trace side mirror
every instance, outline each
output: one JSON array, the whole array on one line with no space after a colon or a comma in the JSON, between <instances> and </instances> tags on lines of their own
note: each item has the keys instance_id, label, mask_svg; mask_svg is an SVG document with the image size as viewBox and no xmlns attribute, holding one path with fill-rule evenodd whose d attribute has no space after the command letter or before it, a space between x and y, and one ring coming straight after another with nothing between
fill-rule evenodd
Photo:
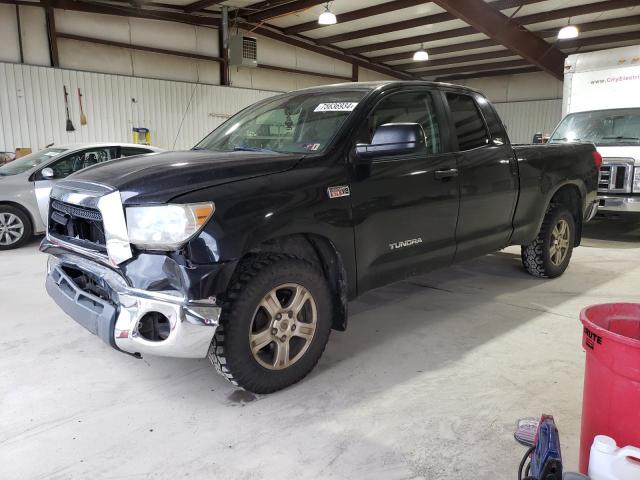
<instances>
[{"instance_id":1,"label":"side mirror","mask_svg":"<svg viewBox=\"0 0 640 480\"><path fill-rule=\"evenodd\" d=\"M391 123L380 125L374 134L371 144L358 144L356 147L356 153L358 157L363 158L380 157L385 156L409 154L420 151L425 149L425 134L422 126L416 123Z\"/></svg>"},{"instance_id":2,"label":"side mirror","mask_svg":"<svg viewBox=\"0 0 640 480\"><path fill-rule=\"evenodd\" d=\"M55 175L55 174L52 168L48 167L46 167L41 170L41 176L45 179L53 179Z\"/></svg>"}]
</instances>

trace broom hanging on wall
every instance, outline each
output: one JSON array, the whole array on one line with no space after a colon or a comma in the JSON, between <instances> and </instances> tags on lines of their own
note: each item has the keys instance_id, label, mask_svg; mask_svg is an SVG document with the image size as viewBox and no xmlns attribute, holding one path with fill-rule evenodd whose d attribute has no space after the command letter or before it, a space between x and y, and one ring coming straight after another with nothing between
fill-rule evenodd
<instances>
[{"instance_id":1,"label":"broom hanging on wall","mask_svg":"<svg viewBox=\"0 0 640 480\"><path fill-rule=\"evenodd\" d=\"M83 107L82 99L83 95L81 93L80 88L78 88L78 94L80 110L80 124L83 125L87 125L87 118L84 112Z\"/></svg>"},{"instance_id":2,"label":"broom hanging on wall","mask_svg":"<svg viewBox=\"0 0 640 480\"><path fill-rule=\"evenodd\" d=\"M72 122L70 118L68 102L68 93L66 87L66 85L63 86L64 92L64 98L66 114L66 131L69 132L75 131L75 129Z\"/></svg>"}]
</instances>

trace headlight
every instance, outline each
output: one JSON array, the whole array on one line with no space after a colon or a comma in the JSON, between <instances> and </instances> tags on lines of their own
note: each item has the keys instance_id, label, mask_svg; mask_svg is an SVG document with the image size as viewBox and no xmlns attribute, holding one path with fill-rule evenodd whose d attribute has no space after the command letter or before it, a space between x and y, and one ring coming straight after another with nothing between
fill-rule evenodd
<instances>
[{"instance_id":1,"label":"headlight","mask_svg":"<svg viewBox=\"0 0 640 480\"><path fill-rule=\"evenodd\" d=\"M212 203L198 203L196 204L175 204L141 207L130 207L126 208L127 225L129 241L133 244L141 248L160 250L174 250L178 248L188 240L198 233L214 212L216 206Z\"/></svg>"},{"instance_id":2,"label":"headlight","mask_svg":"<svg viewBox=\"0 0 640 480\"><path fill-rule=\"evenodd\" d=\"M635 193L640 193L640 166L636 166L634 169L633 187L632 191Z\"/></svg>"}]
</instances>

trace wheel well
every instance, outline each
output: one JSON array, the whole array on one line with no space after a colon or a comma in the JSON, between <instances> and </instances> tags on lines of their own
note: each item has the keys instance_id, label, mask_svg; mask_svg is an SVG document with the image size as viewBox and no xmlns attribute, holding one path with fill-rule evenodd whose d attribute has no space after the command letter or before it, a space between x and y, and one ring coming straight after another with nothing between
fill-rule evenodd
<instances>
[{"instance_id":1,"label":"wheel well","mask_svg":"<svg viewBox=\"0 0 640 480\"><path fill-rule=\"evenodd\" d=\"M238 266L246 256L261 252L272 252L285 253L311 262L321 269L328 283L333 299L333 313L332 328L336 330L345 331L347 323L347 280L346 273L341 256L331 241L325 237L314 234L298 234L279 237L265 241L249 252L239 261Z\"/></svg>"},{"instance_id":2,"label":"wheel well","mask_svg":"<svg viewBox=\"0 0 640 480\"><path fill-rule=\"evenodd\" d=\"M32 232L33 232L34 228L35 228L35 224L34 220L31 215L30 212L21 205L17 203L8 201L0 201L0 206L7 206L18 209L19 210L24 213L28 220L29 220Z\"/></svg>"},{"instance_id":3,"label":"wheel well","mask_svg":"<svg viewBox=\"0 0 640 480\"><path fill-rule=\"evenodd\" d=\"M581 241L583 221L582 208L582 198L579 189L574 185L565 185L558 190L553 196L550 203L554 205L562 205L569 209L574 219L576 227L576 232L574 246L579 246Z\"/></svg>"}]
</instances>

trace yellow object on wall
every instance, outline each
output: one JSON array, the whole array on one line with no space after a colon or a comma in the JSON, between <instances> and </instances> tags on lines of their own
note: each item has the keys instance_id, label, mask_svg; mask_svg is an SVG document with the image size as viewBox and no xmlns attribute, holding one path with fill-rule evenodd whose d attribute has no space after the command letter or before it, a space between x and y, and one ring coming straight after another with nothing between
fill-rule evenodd
<instances>
[{"instance_id":1,"label":"yellow object on wall","mask_svg":"<svg viewBox=\"0 0 640 480\"><path fill-rule=\"evenodd\" d=\"M133 133L133 143L138 144L147 145L151 145L151 138L150 129L143 127L133 127L132 131Z\"/></svg>"}]
</instances>

